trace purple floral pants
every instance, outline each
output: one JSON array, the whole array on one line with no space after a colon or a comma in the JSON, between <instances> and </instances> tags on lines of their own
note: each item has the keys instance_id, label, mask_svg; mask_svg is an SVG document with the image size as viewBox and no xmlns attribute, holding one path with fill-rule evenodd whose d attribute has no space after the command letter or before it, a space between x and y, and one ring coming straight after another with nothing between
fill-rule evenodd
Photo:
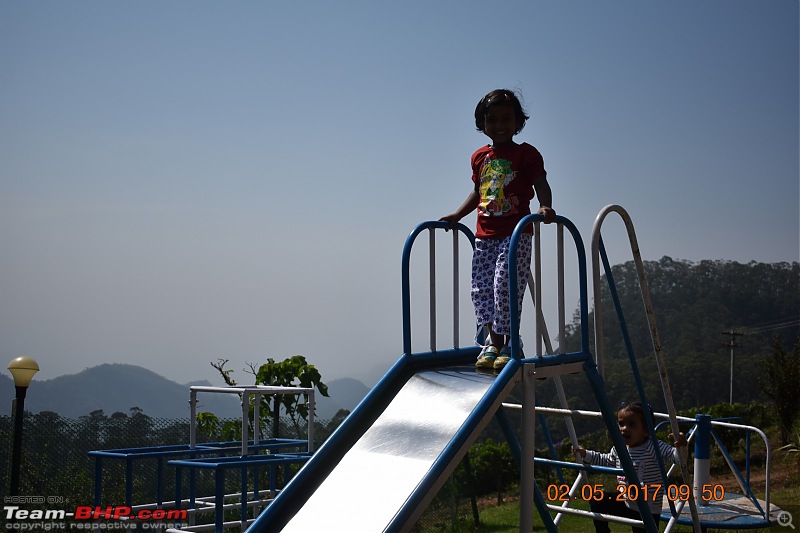
<instances>
[{"instance_id":1,"label":"purple floral pants","mask_svg":"<svg viewBox=\"0 0 800 533\"><path fill-rule=\"evenodd\" d=\"M502 335L510 335L510 310L509 267L508 262L510 237L499 239L477 239L472 264L472 273L471 296L475 309L478 326L491 325L495 332ZM527 284L532 252L532 235L523 233L518 242L517 262L518 298L518 309L521 314L523 297Z\"/></svg>"}]
</instances>

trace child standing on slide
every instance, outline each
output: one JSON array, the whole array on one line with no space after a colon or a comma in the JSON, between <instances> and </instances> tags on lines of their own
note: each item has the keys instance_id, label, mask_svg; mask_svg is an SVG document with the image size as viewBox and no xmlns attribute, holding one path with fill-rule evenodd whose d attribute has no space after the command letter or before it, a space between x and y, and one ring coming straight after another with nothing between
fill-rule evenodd
<instances>
[{"instance_id":1,"label":"child standing on slide","mask_svg":"<svg viewBox=\"0 0 800 533\"><path fill-rule=\"evenodd\" d=\"M453 225L477 208L478 212L475 250L472 265L471 297L475 308L478 325L488 328L488 344L481 351L476 364L478 368L501 370L510 359L510 304L508 265L510 238L518 222L530 213L530 202L537 194L540 206L537 213L543 215L545 224L554 222L556 214L552 207L552 195L542 157L538 150L528 143L517 144L513 137L522 130L528 118L515 92L499 88L489 93L480 100L475 110L475 122L477 129L489 137L492 143L479 149L471 157L473 189L457 211L440 219ZM522 310L522 300L527 283L532 251L531 241L532 232L529 226L519 240L517 256L518 310Z\"/></svg>"}]
</instances>

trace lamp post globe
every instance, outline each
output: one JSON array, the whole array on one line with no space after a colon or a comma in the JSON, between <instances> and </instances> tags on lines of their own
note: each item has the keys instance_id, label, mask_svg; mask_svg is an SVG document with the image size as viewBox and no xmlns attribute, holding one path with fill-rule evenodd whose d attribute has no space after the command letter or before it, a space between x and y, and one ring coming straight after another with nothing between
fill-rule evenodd
<instances>
[{"instance_id":1,"label":"lamp post globe","mask_svg":"<svg viewBox=\"0 0 800 533\"><path fill-rule=\"evenodd\" d=\"M24 412L24 402L27 390L33 377L39 370L38 363L32 358L25 356L20 356L11 361L7 367L14 380L16 391L14 414L14 431L11 464L11 473L9 495L14 496L19 495L19 485L20 477L22 436Z\"/></svg>"},{"instance_id":2,"label":"lamp post globe","mask_svg":"<svg viewBox=\"0 0 800 533\"><path fill-rule=\"evenodd\" d=\"M33 377L39 370L39 365L34 359L26 356L21 356L12 360L7 367L12 375L16 387L28 388Z\"/></svg>"}]
</instances>

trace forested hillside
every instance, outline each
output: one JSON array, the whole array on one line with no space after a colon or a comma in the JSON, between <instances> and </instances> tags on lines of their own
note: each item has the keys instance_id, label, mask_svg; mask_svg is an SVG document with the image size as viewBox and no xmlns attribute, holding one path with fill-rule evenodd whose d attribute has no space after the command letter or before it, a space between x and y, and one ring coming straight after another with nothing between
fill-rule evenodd
<instances>
[{"instance_id":1,"label":"forested hillside","mask_svg":"<svg viewBox=\"0 0 800 533\"><path fill-rule=\"evenodd\" d=\"M764 378L763 362L773 351L773 341L776 336L783 338L787 350L791 350L795 339L800 335L800 263L740 263L728 261L703 261L696 263L663 257L660 261L648 261L644 265L676 407L681 410L729 401L731 370L731 339L734 343L733 402L768 401L758 385ZM612 267L612 275L639 369L644 379L648 400L658 411L664 408L656 362L635 266L632 261ZM630 364L606 278L604 276L603 304L606 388L613 406L636 395ZM596 408L593 396L583 376L567 376L563 381L571 407ZM553 384L545 382L538 392L553 405L557 405ZM567 345L572 351L579 346L578 324L573 322ZM590 339L594 346L593 313L590 313Z\"/></svg>"}]
</instances>

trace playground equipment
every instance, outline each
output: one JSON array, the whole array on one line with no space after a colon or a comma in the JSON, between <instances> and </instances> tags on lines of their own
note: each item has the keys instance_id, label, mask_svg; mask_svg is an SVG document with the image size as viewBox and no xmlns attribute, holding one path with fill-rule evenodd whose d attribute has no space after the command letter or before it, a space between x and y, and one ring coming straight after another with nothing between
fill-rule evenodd
<instances>
[{"instance_id":1,"label":"playground equipment","mask_svg":"<svg viewBox=\"0 0 800 533\"><path fill-rule=\"evenodd\" d=\"M593 268L595 343L597 362L602 376L605 353L602 340L603 320L600 292L601 283L600 270L601 264L604 270L640 399L647 406L646 396L617 293L611 269L601 235L602 225L608 215L614 213L619 215L626 229L637 274L663 393L668 413L654 416L668 419L672 434L680 430L680 422L693 424L688 434L690 443L695 440L694 479L692 485L685 485L689 478L684 476L684 485L676 487L674 495L667 490L664 499L661 520L669 522L665 531L670 531L675 524L693 524L696 532L699 527L722 527L732 529L766 528L778 519L782 511L770 503L769 483L771 451L767 436L758 428L723 420L713 420L707 415L698 415L694 420L676 415L660 338L636 235L630 215L619 205L609 205L599 212L595 222L592 235L592 262ZM765 500L759 500L751 489L749 472L750 464L750 436L754 431L764 440L766 457ZM742 494L726 494L720 485L711 483L709 462L712 436L741 488ZM746 478L738 469L717 433L713 430L714 426L733 428L746 432ZM656 426L654 421L647 419L651 438L655 440L655 429L667 422L663 421ZM666 473L661 459L657 458L663 479L668 479L674 470L674 466ZM688 473L685 454L681 454L680 468ZM679 489L690 489L693 497L682 497Z\"/></svg>"},{"instance_id":2,"label":"playground equipment","mask_svg":"<svg viewBox=\"0 0 800 533\"><path fill-rule=\"evenodd\" d=\"M125 504L136 514L143 510L165 509L186 511L187 521L172 531L222 531L227 527L237 527L243 530L253 521L247 517L249 509L255 515L275 498L279 491L277 479L279 468L283 468L284 480L290 477L289 465L304 464L314 451L314 415L315 393L313 388L274 386L249 386L227 387L191 386L190 391L190 436L188 445L159 446L91 451L89 455L95 458L95 506L101 507L103 500L102 490L104 469L107 461L123 461L125 473ZM241 441L211 442L197 443L197 393L236 394L241 398ZM268 438L260 440L260 406L262 397L284 394L305 395L309 406L307 439ZM133 505L134 465L140 473L152 467L155 462L156 502ZM197 495L197 477L200 470L214 473L213 495ZM174 500L165 500L165 461L175 471ZM239 471L242 489L235 493L225 493L225 479L229 471ZM196 517L210 513L214 516L214 524L196 524ZM224 512L238 509L240 517L237 521L224 522ZM184 473L188 473L188 496L184 499ZM269 473L264 485L259 474L263 468ZM251 405L253 410L252 419L249 413ZM253 437L249 435L252 423Z\"/></svg>"},{"instance_id":3,"label":"playground equipment","mask_svg":"<svg viewBox=\"0 0 800 533\"><path fill-rule=\"evenodd\" d=\"M639 486L637 474L618 429L615 415L605 391L603 376L602 317L597 314L599 271L601 259L615 298L611 272L600 235L601 222L611 211L621 215L627 226L636 265L641 272L641 259L630 219L621 207L609 206L597 217L592 242L595 289L597 363L589 347L587 268L583 242L573 223L561 216L556 219L558 347L551 346L542 311L541 215L529 215L520 222L511 238L510 273L515 271L518 238L526 225L534 226L534 256L531 290L535 309L533 350L530 355L522 354L519 313L511 313L511 360L497 375L475 371L474 362L480 347L459 347L459 239L464 236L474 249L474 235L460 223L452 231L453 265L453 348L439 348L437 338L435 234L451 228L444 222L423 222L410 233L402 252L403 355L321 447L248 528L253 533L327 531L409 531L484 428L493 418L499 423L521 468L519 531L531 531L535 509L549 532L557 532L562 516L569 514L641 526L650 532L658 531L642 493L635 501L643 519L632 520L570 508L569 504L590 473L603 471L625 476L631 485ZM547 413L563 415L572 444L577 445L573 416L590 416L603 421L620 456L622 469L605 469L549 458L534 458L537 419ZM766 438L758 429L729 422L686 419L676 416L645 278L639 275L668 414L655 416L667 419L673 432L680 430L680 423L698 423L688 434L695 443L695 473L705 480L707 449L715 425L742 427L749 434L755 432ZM410 260L413 245L423 232L429 234L430 270L430 348L422 352L412 352ZM734 498L714 492L714 483L702 483L696 500L683 492L667 493L662 520L669 520L668 530L678 523L690 523L699 533L701 526L729 527L729 519L709 511L727 506ZM580 346L572 352L566 349L564 242L565 230L573 240L577 265L578 311ZM579 471L568 498L561 507L548 502L535 480L534 471L537 463ZM748 476L738 478L752 510L735 511L752 515L752 521L735 525L739 528L767 527L780 511L769 500L768 477L765 500L758 500L751 491ZM570 374L586 378L600 410L578 411L568 407L561 377ZM550 378L555 384L561 408L536 405L537 381ZM615 302L641 401L648 404L619 307ZM685 453L680 459L682 480L673 491L693 486ZM518 408L522 418L522 431L518 435L505 411ZM522 403L514 406L504 403L513 390L522 387ZM243 469L247 459L243 456L225 463ZM510 280L511 301L515 301L519 290L514 279ZM658 462L665 487L670 473ZM647 420L651 436L655 437L654 420ZM216 532L225 526L217 517ZM710 494L704 492L703 485L710 485ZM550 434L542 423L543 435Z\"/></svg>"},{"instance_id":4,"label":"playground equipment","mask_svg":"<svg viewBox=\"0 0 800 533\"><path fill-rule=\"evenodd\" d=\"M566 352L562 343L556 351L549 346L541 310L540 215L530 215L521 221L512 238L510 269L513 273L520 230L531 222L534 226L534 268L532 290L536 315L535 349L532 357L523 356L519 337L520 317L512 312L511 362L494 377L476 372L473 366L479 347L458 347L458 233L465 235L474 246L473 234L460 223L453 231L454 319L453 348L440 349L436 341L435 261L431 258L431 351L412 353L409 260L414 242L422 232L428 231L432 253L435 231L449 229L441 222L423 222L409 235L403 254L403 356L250 528L253 532L290 531L405 531L410 529L485 425L494 417L501 423L521 465L520 531L531 531L534 508L538 510L548 531L558 531L556 520L534 480L535 385L540 377L558 379L567 372L587 376L600 408L598 414L605 423L618 450L626 450L605 392L602 378L589 349L585 253L579 233L568 219L557 217L558 245L559 339L564 340L563 233L566 228L573 238L578 264L579 308L581 347L575 352ZM521 384L524 398L521 407L524 431L520 437L514 433L503 410L499 408L509 391ZM627 453L621 453L622 469L613 471L636 483L636 473ZM644 517L638 523L650 531L658 531L642 497L636 502ZM668 416L676 429L679 421L673 410ZM631 523L623 519L588 514L592 517ZM511 302L519 290L511 279ZM665 370L660 363L660 373L669 393ZM700 518L694 512L694 528L699 532ZM631 245L638 260L638 247L633 240ZM577 443L573 428L570 438ZM694 507L693 498L684 500ZM684 474L689 472L684 460ZM683 484L692 486L686 477ZM542 342L548 345L545 353Z\"/></svg>"}]
</instances>

